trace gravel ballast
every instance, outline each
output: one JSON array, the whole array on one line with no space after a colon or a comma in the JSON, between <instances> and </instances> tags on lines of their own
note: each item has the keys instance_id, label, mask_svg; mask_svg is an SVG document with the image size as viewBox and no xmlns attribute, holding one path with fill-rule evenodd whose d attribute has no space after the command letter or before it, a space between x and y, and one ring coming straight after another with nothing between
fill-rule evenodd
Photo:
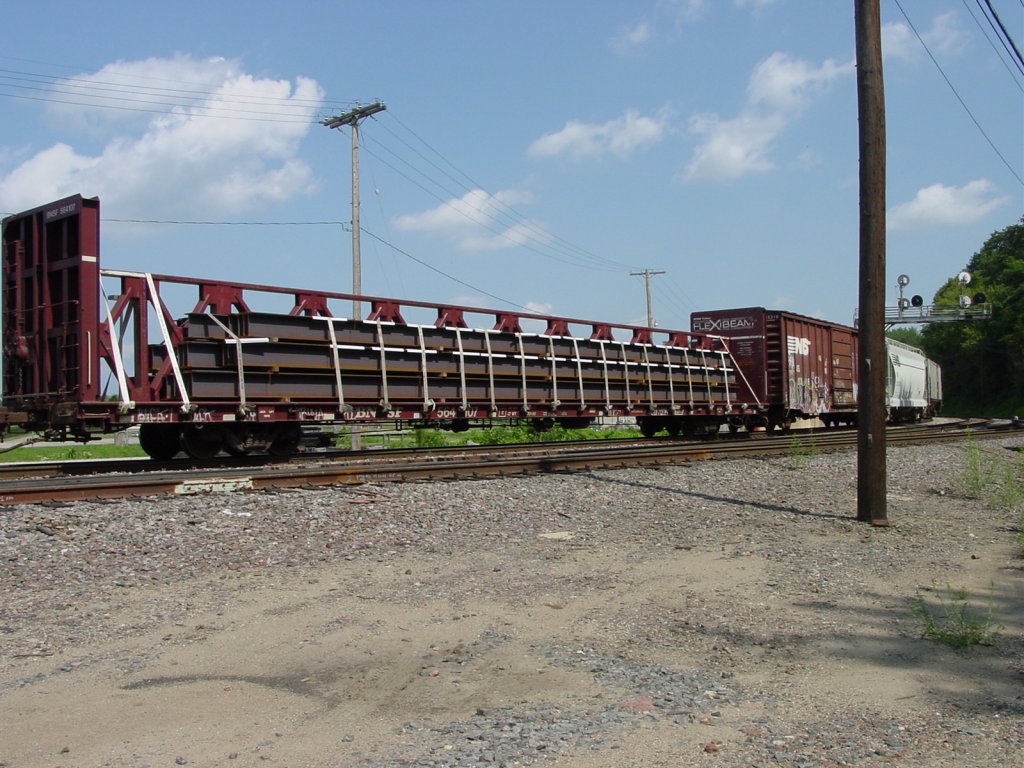
<instances>
[{"instance_id":1,"label":"gravel ballast","mask_svg":"<svg viewBox=\"0 0 1024 768\"><path fill-rule=\"evenodd\" d=\"M150 765L427 766L525 765L1020 766L1024 743L1024 671L1022 631L1024 564L1017 538L1020 516L1006 480L1020 465L1021 437L889 449L889 528L856 523L855 453L699 462L669 467L435 483L394 484L0 507L0 723L0 765ZM995 642L964 654L925 638L909 605L918 598L935 613L952 605L949 589L961 590L972 613L1000 631ZM968 498L967 480L982 472L982 498Z\"/></svg>"}]
</instances>

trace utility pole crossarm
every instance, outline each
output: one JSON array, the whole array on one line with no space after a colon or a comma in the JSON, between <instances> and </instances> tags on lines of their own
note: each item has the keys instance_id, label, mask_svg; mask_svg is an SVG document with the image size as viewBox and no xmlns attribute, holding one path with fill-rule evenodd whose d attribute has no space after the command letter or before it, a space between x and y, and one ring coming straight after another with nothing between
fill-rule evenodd
<instances>
[{"instance_id":1,"label":"utility pole crossarm","mask_svg":"<svg viewBox=\"0 0 1024 768\"><path fill-rule=\"evenodd\" d=\"M321 124L329 128L339 128L348 125L355 125L361 120L385 110L386 106L379 101L364 107L358 107L345 113L323 119Z\"/></svg>"}]
</instances>

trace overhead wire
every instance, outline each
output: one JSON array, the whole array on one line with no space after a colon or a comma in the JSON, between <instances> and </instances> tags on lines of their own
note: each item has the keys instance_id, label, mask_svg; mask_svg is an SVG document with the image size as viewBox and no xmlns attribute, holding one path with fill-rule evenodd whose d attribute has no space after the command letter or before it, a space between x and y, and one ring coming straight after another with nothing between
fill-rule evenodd
<instances>
[{"instance_id":1,"label":"overhead wire","mask_svg":"<svg viewBox=\"0 0 1024 768\"><path fill-rule=\"evenodd\" d=\"M991 148L1019 183L1024 187L1024 179L1006 159L977 119L957 90L931 51L902 6L899 0L893 0L929 57L952 92L977 129L982 135Z\"/></svg>"},{"instance_id":2,"label":"overhead wire","mask_svg":"<svg viewBox=\"0 0 1024 768\"><path fill-rule=\"evenodd\" d=\"M154 114L182 115L187 117L247 120L262 122L295 123L311 125L319 122L312 115L301 116L316 109L332 108L343 103L309 99L292 95L276 97L225 88L215 90L176 88L159 88L145 85L137 80L159 79L133 74L133 81L124 83L80 78L65 78L22 70L0 69L0 95L11 98L99 109ZM178 84L209 86L186 82ZM260 106L264 109L246 109Z\"/></svg>"},{"instance_id":3,"label":"overhead wire","mask_svg":"<svg viewBox=\"0 0 1024 768\"><path fill-rule=\"evenodd\" d=\"M541 228L503 201L500 196L491 194L481 185L462 173L471 186L463 186L466 182L453 176L388 129L386 129L414 154L455 184L460 185L461 189L456 190L415 166L384 143L377 140L378 145L400 162L441 190L447 197L427 189L422 185L416 185L448 207L500 237L507 237L507 232L514 230L532 243L530 247L521 242L516 243L540 254L565 263L601 271L620 272L630 267L595 255L566 241ZM464 200L465 195L479 190L487 195L488 211L475 215L467 212L466 207L455 202ZM505 232L498 231L490 224L491 220L504 224L507 228ZM432 150L451 167L455 167L436 150ZM397 172L402 173L378 156L376 157ZM383 127L384 121L378 121Z\"/></svg>"},{"instance_id":4,"label":"overhead wire","mask_svg":"<svg viewBox=\"0 0 1024 768\"><path fill-rule=\"evenodd\" d=\"M202 82L145 75L135 71L129 73L121 72L109 65L104 67L68 65L0 55L0 61L12 61L75 72L76 76L67 77L12 69L0 69L10 75L20 75L28 81L51 82L83 83L85 87L92 87L98 89L100 85L121 86L135 90L144 89L163 92L170 95L179 94L190 94L195 97L218 96L222 97L229 96L252 98L254 94L237 92L219 87L216 91L209 90L211 84L206 81ZM336 101L260 96L269 103L278 102L304 102L312 106L324 106L334 108L350 107L357 103L355 100L343 101ZM108 80L93 80L81 77L81 73L89 71L103 72L105 77L116 77L120 76L131 78L128 83L113 83ZM174 87L158 88L144 85L140 81L174 84ZM196 86L195 89L182 88L181 86Z\"/></svg>"},{"instance_id":5,"label":"overhead wire","mask_svg":"<svg viewBox=\"0 0 1024 768\"><path fill-rule=\"evenodd\" d=\"M1024 94L1024 86L1018 79L1014 71L1008 63L998 47L975 14L967 0L960 0L965 8L986 40L1000 62L1010 76L1016 87Z\"/></svg>"},{"instance_id":6,"label":"overhead wire","mask_svg":"<svg viewBox=\"0 0 1024 768\"><path fill-rule=\"evenodd\" d=\"M492 225L482 214L476 216L474 211L467 206L454 204L453 199L461 199L460 195L448 190L449 198L441 195L414 179L378 154L367 148L364 141L363 149L370 155L397 174L419 188L468 221L495 235L538 255L574 266L582 266L602 271L619 272L620 270L592 265L570 257L564 257L551 252L547 252L537 245L526 242L515 242L511 240L507 230L501 230ZM413 169L418 173L423 174L417 169Z\"/></svg>"},{"instance_id":7,"label":"overhead wire","mask_svg":"<svg viewBox=\"0 0 1024 768\"><path fill-rule=\"evenodd\" d=\"M636 265L629 265L595 254L545 230L537 229L545 237L550 237L568 249L596 262L603 262L620 269L633 269ZM485 189L485 185L481 184L457 167L436 149L398 118L391 113L390 117L453 170L471 184L474 188ZM516 220L525 222L533 228L533 223L518 211L500 200L496 200L497 205L511 214ZM410 145L392 132L399 140L426 161L457 183L461 183L423 155Z\"/></svg>"},{"instance_id":8,"label":"overhead wire","mask_svg":"<svg viewBox=\"0 0 1024 768\"><path fill-rule=\"evenodd\" d=\"M174 113L166 109L151 109L109 105L99 105L93 102L74 101L67 99L48 98L12 93L5 93L0 90L0 96L11 98L46 102L124 111L154 114L172 115ZM248 117L218 114L207 114L192 111L183 116L191 118L205 118L227 120L241 120L261 122L316 124L317 121L262 117Z\"/></svg>"},{"instance_id":9,"label":"overhead wire","mask_svg":"<svg viewBox=\"0 0 1024 768\"><path fill-rule=\"evenodd\" d=\"M118 83L105 80L95 80L76 77L67 78L0 68L0 80L34 84L33 89L40 90L42 85L71 89L76 93L80 92L87 95L98 93L97 98L107 98L104 94L111 93L135 95L141 92L148 96L158 96L164 99L172 99L193 101L211 98L223 99L231 103L273 106L285 106L320 107L324 105L323 100L301 98L292 96L280 97L261 95L227 89L206 90L157 87L143 85L136 82Z\"/></svg>"},{"instance_id":10,"label":"overhead wire","mask_svg":"<svg viewBox=\"0 0 1024 768\"><path fill-rule=\"evenodd\" d=\"M1007 48L1018 67L1024 72L1024 58L1012 37L1009 33L995 9L992 5L991 0L984 0L989 15L999 30L1001 40ZM981 0L978 0L979 4Z\"/></svg>"},{"instance_id":11,"label":"overhead wire","mask_svg":"<svg viewBox=\"0 0 1024 768\"><path fill-rule=\"evenodd\" d=\"M116 82L118 72L105 68L102 78L66 77L22 69L0 68L0 95L18 99L126 112L264 122L313 124L320 122L293 112L307 112L313 106L337 105L342 103L287 97L271 97L227 89L207 90L209 84L156 78L131 72L131 82ZM396 123L461 178L454 175L385 125L387 131L429 168L457 185L472 184L470 192L478 190L487 195L488 211L479 212L453 202L464 197L439 180L435 174L424 170L380 141L379 146L426 180L427 184L418 183L394 165L368 149L370 154L404 178L489 232L537 255L577 267L609 272L620 272L631 267L582 248L542 228L464 173L427 142L396 118ZM132 219L105 219L116 223L242 226L295 226L309 224L337 224L342 222L228 222L184 220ZM194 88L146 85L142 80L198 86ZM46 66L82 70L43 62L30 62ZM427 185L443 190L447 198L430 189ZM0 56L0 60L30 61ZM495 228L493 222L500 222L506 229Z\"/></svg>"},{"instance_id":12,"label":"overhead wire","mask_svg":"<svg viewBox=\"0 0 1024 768\"><path fill-rule=\"evenodd\" d=\"M428 269L452 281L504 304L530 312L530 308L499 296L478 287L438 268L391 243L363 227L359 227L361 232L393 249L400 254Z\"/></svg>"}]
</instances>

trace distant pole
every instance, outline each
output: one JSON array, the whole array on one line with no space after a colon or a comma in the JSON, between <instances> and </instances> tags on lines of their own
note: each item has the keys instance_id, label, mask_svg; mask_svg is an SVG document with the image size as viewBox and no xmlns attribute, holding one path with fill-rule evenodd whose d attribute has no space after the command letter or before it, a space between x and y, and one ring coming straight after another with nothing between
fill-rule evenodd
<instances>
[{"instance_id":1,"label":"distant pole","mask_svg":"<svg viewBox=\"0 0 1024 768\"><path fill-rule=\"evenodd\" d=\"M358 147L359 143L359 125L360 121L386 109L383 103L378 102L364 107L360 107L324 120L320 124L332 129L350 125L352 129L352 292L356 297L362 293L361 282L360 218L359 171ZM351 446L353 450L362 450L361 434L358 424L353 422L351 429ZM358 321L362 319L361 304L358 298L354 298L352 304L352 319Z\"/></svg>"},{"instance_id":2,"label":"distant pole","mask_svg":"<svg viewBox=\"0 0 1024 768\"><path fill-rule=\"evenodd\" d=\"M359 124L362 120L386 109L384 104L377 102L365 107L360 107L339 115L324 119L320 124L333 129L349 125L352 129L352 290L356 296L361 295L361 274L359 164L358 154L359 140ZM354 298L352 308L353 319L357 320L361 319L361 302Z\"/></svg>"},{"instance_id":3,"label":"distant pole","mask_svg":"<svg viewBox=\"0 0 1024 768\"><path fill-rule=\"evenodd\" d=\"M886 136L879 0L855 0L856 52L859 129L860 179L859 386L858 409L858 493L857 520L879 526L888 526L886 484L885 383L886 361L884 334L886 237L885 228L886 192Z\"/></svg>"},{"instance_id":4,"label":"distant pole","mask_svg":"<svg viewBox=\"0 0 1024 768\"><path fill-rule=\"evenodd\" d=\"M646 297L647 323L648 327L654 327L654 320L652 299L651 286L651 277L655 275L665 274L665 271L658 271L647 269L640 272L631 272L630 276L641 276L645 277Z\"/></svg>"}]
</instances>

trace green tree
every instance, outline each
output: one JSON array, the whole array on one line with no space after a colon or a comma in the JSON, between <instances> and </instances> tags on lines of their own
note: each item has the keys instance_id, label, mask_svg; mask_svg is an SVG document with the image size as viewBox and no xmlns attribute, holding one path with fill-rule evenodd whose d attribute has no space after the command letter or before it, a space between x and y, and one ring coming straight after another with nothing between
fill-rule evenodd
<instances>
[{"instance_id":1,"label":"green tree","mask_svg":"<svg viewBox=\"0 0 1024 768\"><path fill-rule=\"evenodd\" d=\"M923 339L922 332L917 327L898 327L886 331L886 336L914 347L923 348Z\"/></svg>"},{"instance_id":2,"label":"green tree","mask_svg":"<svg viewBox=\"0 0 1024 768\"><path fill-rule=\"evenodd\" d=\"M1006 410L1018 411L1024 403L1024 216L1021 221L991 235L965 267L973 277L966 289L953 277L935 293L934 303L936 307L956 308L962 291L971 298L982 292L992 307L992 319L981 321L938 323L926 326L923 332L923 347L930 356L942 365L946 401L950 410L977 415L983 407L995 416Z\"/></svg>"}]
</instances>

